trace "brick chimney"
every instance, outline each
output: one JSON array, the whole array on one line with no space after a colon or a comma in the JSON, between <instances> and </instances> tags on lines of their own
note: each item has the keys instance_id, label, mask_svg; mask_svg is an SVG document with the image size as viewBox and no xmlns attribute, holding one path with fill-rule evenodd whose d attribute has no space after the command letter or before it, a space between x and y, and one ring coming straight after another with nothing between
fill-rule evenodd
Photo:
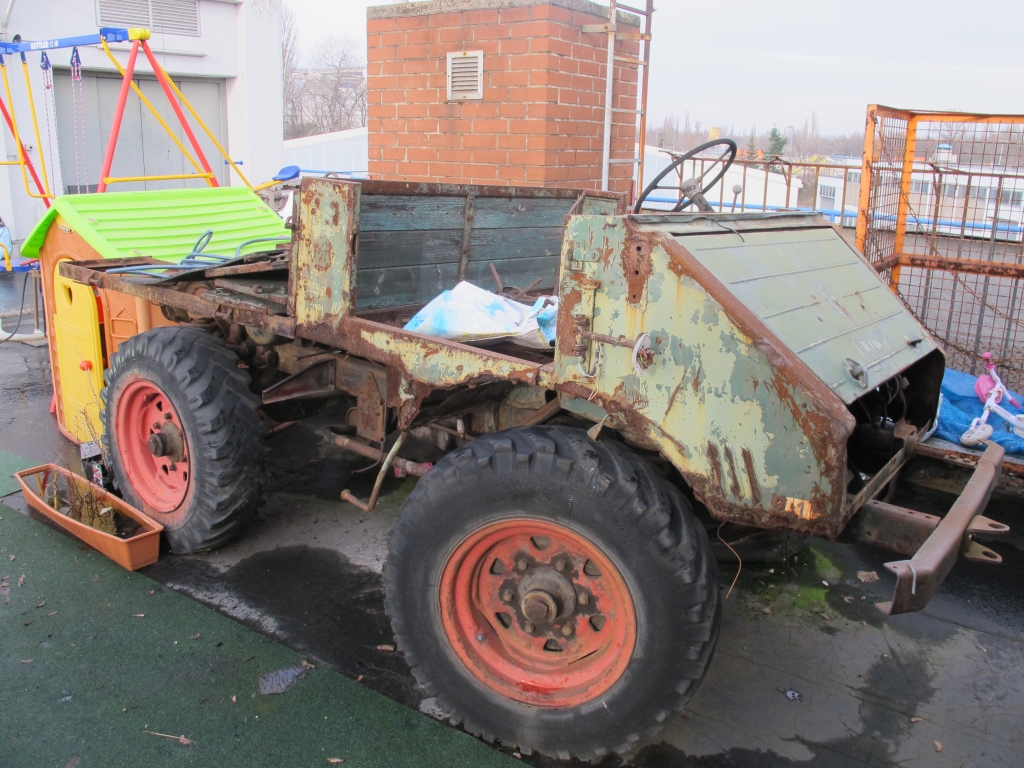
<instances>
[{"instance_id":1,"label":"brick chimney","mask_svg":"<svg viewBox=\"0 0 1024 768\"><path fill-rule=\"evenodd\" d=\"M369 173L379 179L511 185L548 185L600 188L608 34L583 31L583 26L608 23L608 9L587 0L430 0L367 8ZM637 110L638 65L615 61L612 107ZM626 159L635 156L636 124L634 113L614 112L611 158ZM617 163L610 165L610 190L631 191L634 165ZM617 40L616 55L636 59L640 47L636 40ZM618 29L640 27L636 15L619 12ZM477 51L482 52L482 82L477 82L478 66ZM454 93L450 93L449 68L455 66Z\"/></svg>"}]
</instances>

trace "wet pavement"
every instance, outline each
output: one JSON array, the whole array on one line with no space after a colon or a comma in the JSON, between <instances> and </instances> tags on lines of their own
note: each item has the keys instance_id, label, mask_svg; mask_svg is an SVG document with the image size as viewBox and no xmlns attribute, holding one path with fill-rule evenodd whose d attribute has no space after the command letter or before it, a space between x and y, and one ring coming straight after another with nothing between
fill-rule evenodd
<instances>
[{"instance_id":1,"label":"wet pavement","mask_svg":"<svg viewBox=\"0 0 1024 768\"><path fill-rule=\"evenodd\" d=\"M789 563L747 563L725 605L721 636L711 670L684 714L630 755L605 759L600 765L645 768L820 766L1018 766L1024 713L1024 549L1024 522L1017 497L996 497L987 514L1016 528L1014 533L989 545L1005 558L1001 567L960 562L930 606L919 614L885 618L872 605L891 596L892 582L882 564L892 557L868 547L814 540ZM384 610L380 573L388 532L414 480L388 479L378 509L368 516L338 499L343 487L367 497L374 476L318 438L321 426L342 421L342 413L327 413L271 438L266 503L241 539L215 552L163 559L143 572L147 576L407 706L432 714L432 702L422 699L394 642ZM50 394L46 349L0 344L0 422L4 449L33 461L73 462L77 452L58 435L48 409ZM898 502L934 510L947 506L952 497L906 485ZM723 596L736 572L735 562L722 562ZM857 572L876 572L880 581L864 583ZM528 758L534 766L563 765L558 761Z\"/></svg>"}]
</instances>

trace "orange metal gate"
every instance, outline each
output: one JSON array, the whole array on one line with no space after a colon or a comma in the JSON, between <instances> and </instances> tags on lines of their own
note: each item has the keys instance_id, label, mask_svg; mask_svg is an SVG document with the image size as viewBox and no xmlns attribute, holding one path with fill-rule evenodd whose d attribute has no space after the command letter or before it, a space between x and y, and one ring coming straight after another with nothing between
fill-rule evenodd
<instances>
[{"instance_id":1,"label":"orange metal gate","mask_svg":"<svg viewBox=\"0 0 1024 768\"><path fill-rule=\"evenodd\" d=\"M857 246L947 350L950 367L976 374L984 372L980 354L991 351L1008 386L1019 389L1024 385L1024 330L1020 318L1024 291L1024 115L995 115L909 111L870 105L867 114L857 230Z\"/></svg>"}]
</instances>

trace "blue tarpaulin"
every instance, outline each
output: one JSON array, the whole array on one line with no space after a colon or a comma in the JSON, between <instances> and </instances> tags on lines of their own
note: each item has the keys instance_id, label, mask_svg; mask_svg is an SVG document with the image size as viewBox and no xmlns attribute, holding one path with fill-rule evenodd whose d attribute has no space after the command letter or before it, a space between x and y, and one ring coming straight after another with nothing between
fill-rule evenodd
<instances>
[{"instance_id":1,"label":"blue tarpaulin","mask_svg":"<svg viewBox=\"0 0 1024 768\"><path fill-rule=\"evenodd\" d=\"M982 416L984 405L973 389L978 378L959 371L947 369L944 374L941 390L943 399L935 435L950 442L959 444L961 435L968 429L974 418ZM1004 419L992 412L986 422L994 428L994 433L990 439L1000 445L1009 453L1024 453L1024 439L1015 434ZM1016 408L1006 398L999 404L1009 412L1014 414L1023 413L1022 409ZM1012 396L1019 402L1024 402L1024 398L1019 394L1011 391Z\"/></svg>"}]
</instances>

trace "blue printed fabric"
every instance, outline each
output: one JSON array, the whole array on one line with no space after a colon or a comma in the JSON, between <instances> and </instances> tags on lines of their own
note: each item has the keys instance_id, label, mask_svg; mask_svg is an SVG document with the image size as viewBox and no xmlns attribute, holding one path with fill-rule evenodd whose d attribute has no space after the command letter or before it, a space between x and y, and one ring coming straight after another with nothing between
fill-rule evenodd
<instances>
[{"instance_id":1,"label":"blue printed fabric","mask_svg":"<svg viewBox=\"0 0 1024 768\"><path fill-rule=\"evenodd\" d=\"M936 436L959 445L961 435L969 428L974 418L982 416L984 405L975 392L974 388L977 377L958 371L947 369L944 375L941 388L943 398L936 431ZM1005 420L995 413L991 413L986 422L994 428L991 440L1002 446L1008 453L1024 453L1024 439L1014 434ZM1012 414L1024 413L1021 409L1014 407L1006 398L999 404ZM1019 402L1024 403L1024 398L1013 391L1012 396Z\"/></svg>"},{"instance_id":2,"label":"blue printed fabric","mask_svg":"<svg viewBox=\"0 0 1024 768\"><path fill-rule=\"evenodd\" d=\"M489 292L463 280L450 290L443 291L409 320L404 329L424 334L466 343L489 343L506 339L520 345L549 350L554 343L557 308L557 298L550 296L540 297L530 306Z\"/></svg>"}]
</instances>

